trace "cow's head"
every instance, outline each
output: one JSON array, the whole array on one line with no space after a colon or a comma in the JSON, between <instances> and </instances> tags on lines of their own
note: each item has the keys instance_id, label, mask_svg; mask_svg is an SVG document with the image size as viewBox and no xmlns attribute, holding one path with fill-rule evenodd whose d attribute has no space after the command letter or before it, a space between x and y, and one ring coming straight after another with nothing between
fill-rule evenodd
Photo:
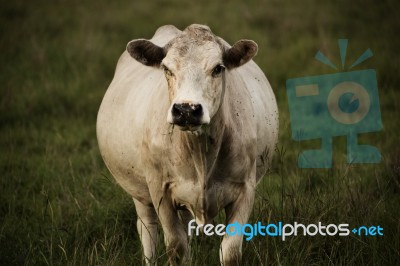
<instances>
[{"instance_id":1,"label":"cow's head","mask_svg":"<svg viewBox=\"0 0 400 266\"><path fill-rule=\"evenodd\" d=\"M171 104L167 116L167 122L176 125L182 130L198 131L203 124L209 124L212 118L217 112L222 102L225 84L225 70L230 70L246 63L257 53L257 44L249 40L240 40L231 47L226 46L218 37L214 35L208 27L201 25L191 25L175 38L162 48L149 41L141 39L129 42L126 49L132 57L144 65L163 69L168 84L169 96Z\"/></svg>"}]
</instances>

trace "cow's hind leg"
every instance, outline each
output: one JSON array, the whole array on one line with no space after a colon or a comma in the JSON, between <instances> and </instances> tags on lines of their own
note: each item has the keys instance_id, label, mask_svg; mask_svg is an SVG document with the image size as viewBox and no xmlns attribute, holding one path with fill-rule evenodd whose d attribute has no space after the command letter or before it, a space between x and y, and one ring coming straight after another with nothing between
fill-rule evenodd
<instances>
[{"instance_id":1,"label":"cow's hind leg","mask_svg":"<svg viewBox=\"0 0 400 266\"><path fill-rule=\"evenodd\" d=\"M192 254L191 253L191 248L190 243L191 245L192 236L189 236L188 233L188 225L190 221L194 219L194 218L190 211L186 209L182 210L180 210L179 213L180 218L184 227L184 228L188 241L187 257L189 257L190 258Z\"/></svg>"},{"instance_id":2,"label":"cow's hind leg","mask_svg":"<svg viewBox=\"0 0 400 266\"><path fill-rule=\"evenodd\" d=\"M169 260L170 265L185 265L188 263L187 258L189 249L188 244L188 236L185 231L184 226L178 214L178 211L174 207L171 200L168 195L164 195L164 197L159 201L160 203L156 208L158 216L162 226L164 234L164 239Z\"/></svg>"},{"instance_id":3,"label":"cow's hind leg","mask_svg":"<svg viewBox=\"0 0 400 266\"><path fill-rule=\"evenodd\" d=\"M133 199L135 205L138 218L137 219L137 228L143 248L144 255L145 257L146 265L154 265L156 261L156 247L158 241L157 226L157 215L155 211L153 206L148 206L143 204L135 199Z\"/></svg>"},{"instance_id":4,"label":"cow's hind leg","mask_svg":"<svg viewBox=\"0 0 400 266\"><path fill-rule=\"evenodd\" d=\"M250 184L248 183L243 185L242 191L238 197L235 201L225 208L226 216L226 221L227 225L232 224L238 223L242 225L246 224L250 215L254 201L254 196L255 184ZM232 235L226 234L225 235L221 244L220 253L220 259L221 265L227 266L236 265L240 265L242 254L242 248L243 236L238 234L240 232L236 232ZM238 229L233 229L236 231Z\"/></svg>"}]
</instances>

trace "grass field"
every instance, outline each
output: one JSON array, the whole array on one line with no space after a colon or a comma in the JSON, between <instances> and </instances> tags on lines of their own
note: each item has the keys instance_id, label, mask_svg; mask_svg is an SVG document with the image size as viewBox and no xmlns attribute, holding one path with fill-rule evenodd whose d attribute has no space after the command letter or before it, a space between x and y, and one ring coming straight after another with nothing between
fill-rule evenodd
<instances>
[{"instance_id":1,"label":"grass field","mask_svg":"<svg viewBox=\"0 0 400 266\"><path fill-rule=\"evenodd\" d=\"M286 239L256 237L243 245L243 265L395 265L400 263L400 156L399 139L400 63L398 52L400 45L400 3L395 0L372 1L264 0L234 1L140 1L43 1L1 1L0 9L0 265L142 265L140 244L136 230L136 216L132 200L115 182L103 163L97 145L95 127L97 111L103 96L112 78L117 60L129 40L140 37L149 38L160 25L173 24L182 29L192 23L208 24L215 33L231 43L242 38L253 39L259 44L259 52L255 60L267 75L276 95L280 112L280 134L278 148L271 173L267 175L259 186L251 222L318 223L347 223L354 226L379 225L384 228L384 237L362 237L351 235L347 237L299 236ZM327 170L298 169L297 156L304 148L318 145L318 141L298 143L291 140L285 81L289 78L337 72L313 59L319 48L338 65L340 60L337 42L339 38L349 38L347 64L353 62L369 47L375 55L355 69L376 69L384 131L362 135L359 141L377 146L383 154L382 163L375 165L348 165L345 161L346 137L334 138L334 168ZM219 237L198 237L193 240L191 259L193 265L218 265ZM162 244L159 251L161 266L167 261Z\"/></svg>"}]
</instances>

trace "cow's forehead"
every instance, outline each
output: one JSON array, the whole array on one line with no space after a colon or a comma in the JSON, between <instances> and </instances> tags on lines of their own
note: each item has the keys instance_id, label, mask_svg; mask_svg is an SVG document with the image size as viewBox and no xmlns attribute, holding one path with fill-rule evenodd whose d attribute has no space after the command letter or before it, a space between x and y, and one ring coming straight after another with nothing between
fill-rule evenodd
<instances>
[{"instance_id":1,"label":"cow's forehead","mask_svg":"<svg viewBox=\"0 0 400 266\"><path fill-rule=\"evenodd\" d=\"M200 60L210 60L214 61L222 56L223 47L217 36L212 33L210 29L206 26L200 25L191 25L185 29L182 33L172 40L167 46L168 51L167 54L168 61L179 61L179 63L183 64L187 61Z\"/></svg>"}]
</instances>

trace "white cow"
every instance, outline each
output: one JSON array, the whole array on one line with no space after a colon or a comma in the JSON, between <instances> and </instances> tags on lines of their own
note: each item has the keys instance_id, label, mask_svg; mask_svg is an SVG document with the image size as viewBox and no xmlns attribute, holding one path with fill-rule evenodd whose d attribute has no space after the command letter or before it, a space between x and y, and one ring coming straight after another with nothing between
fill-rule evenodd
<instances>
[{"instance_id":1,"label":"white cow","mask_svg":"<svg viewBox=\"0 0 400 266\"><path fill-rule=\"evenodd\" d=\"M226 213L226 223L246 223L252 210L256 186L268 169L277 140L278 130L278 114L276 102L272 89L260 68L251 60L257 52L257 44L249 40L240 40L232 46L213 34L207 26L193 24L182 31L172 26L160 27L151 40L138 39L130 42L118 62L114 78L105 95L98 114L97 125L97 135L101 154L108 168L117 181L133 198L138 217L137 225L147 265L155 262L158 218L162 227L170 264L187 262L188 244L187 223L193 216L198 224L210 223L222 208ZM225 235L220 248L220 260L223 265L238 264L241 258L242 236L231 236Z\"/></svg>"}]
</instances>

